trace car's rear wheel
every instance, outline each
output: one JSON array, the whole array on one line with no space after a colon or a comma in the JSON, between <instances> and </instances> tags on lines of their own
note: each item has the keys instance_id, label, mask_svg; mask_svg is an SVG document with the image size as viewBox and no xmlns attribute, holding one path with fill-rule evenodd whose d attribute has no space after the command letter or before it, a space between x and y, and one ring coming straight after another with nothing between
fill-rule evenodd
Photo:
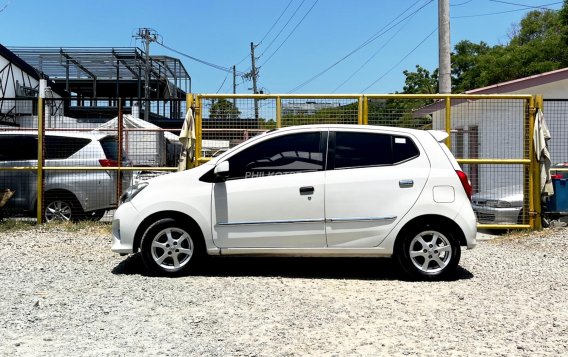
<instances>
[{"instance_id":1,"label":"car's rear wheel","mask_svg":"<svg viewBox=\"0 0 568 357\"><path fill-rule=\"evenodd\" d=\"M404 271L411 277L415 279L428 280L444 279L454 273L460 260L461 252L459 241L450 230L441 227L438 225L428 224L420 227L413 228L405 232L402 237L396 253L398 262Z\"/></svg>"},{"instance_id":2,"label":"car's rear wheel","mask_svg":"<svg viewBox=\"0 0 568 357\"><path fill-rule=\"evenodd\" d=\"M82 217L83 219L91 221L98 221L106 214L106 210L97 210L93 211L85 212Z\"/></svg>"},{"instance_id":3,"label":"car's rear wheel","mask_svg":"<svg viewBox=\"0 0 568 357\"><path fill-rule=\"evenodd\" d=\"M203 254L202 241L198 233L188 225L171 218L159 219L146 230L143 236L141 244L141 253L143 262L150 272L157 275L176 276L185 274L191 271Z\"/></svg>"},{"instance_id":4,"label":"car's rear wheel","mask_svg":"<svg viewBox=\"0 0 568 357\"><path fill-rule=\"evenodd\" d=\"M78 208L74 198L69 195L48 195L45 200L44 207L44 218L45 222L49 222L60 221L64 222L78 219L79 215L80 208Z\"/></svg>"}]
</instances>

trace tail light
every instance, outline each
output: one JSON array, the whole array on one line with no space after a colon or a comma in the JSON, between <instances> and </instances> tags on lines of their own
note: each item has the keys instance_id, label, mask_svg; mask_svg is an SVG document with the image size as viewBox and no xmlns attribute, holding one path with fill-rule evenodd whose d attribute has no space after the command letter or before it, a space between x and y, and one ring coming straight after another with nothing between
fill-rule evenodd
<instances>
[{"instance_id":1,"label":"tail light","mask_svg":"<svg viewBox=\"0 0 568 357\"><path fill-rule=\"evenodd\" d=\"M562 179L563 176L560 174L553 174L555 175L551 175L551 179Z\"/></svg>"},{"instance_id":2,"label":"tail light","mask_svg":"<svg viewBox=\"0 0 568 357\"><path fill-rule=\"evenodd\" d=\"M105 159L99 159L99 162L102 167L118 167L118 162L117 160Z\"/></svg>"},{"instance_id":3,"label":"tail light","mask_svg":"<svg viewBox=\"0 0 568 357\"><path fill-rule=\"evenodd\" d=\"M457 170L456 171L456 172L464 189L469 200L471 201L472 193L472 187L467 176L463 171Z\"/></svg>"}]
</instances>

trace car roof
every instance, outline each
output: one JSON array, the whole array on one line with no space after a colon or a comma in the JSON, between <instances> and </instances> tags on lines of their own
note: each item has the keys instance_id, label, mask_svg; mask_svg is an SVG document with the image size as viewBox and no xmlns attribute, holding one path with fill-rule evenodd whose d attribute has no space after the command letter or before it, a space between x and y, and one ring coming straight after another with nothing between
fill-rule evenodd
<instances>
[{"instance_id":1,"label":"car roof","mask_svg":"<svg viewBox=\"0 0 568 357\"><path fill-rule=\"evenodd\" d=\"M300 130L304 129L307 130L322 129L339 130L343 129L358 130L366 131L366 130L389 131L393 131L411 133L422 132L422 130L407 128L387 126L366 125L352 124L310 124L308 125L299 125L275 129L269 131L269 133L273 132L292 131Z\"/></svg>"}]
</instances>

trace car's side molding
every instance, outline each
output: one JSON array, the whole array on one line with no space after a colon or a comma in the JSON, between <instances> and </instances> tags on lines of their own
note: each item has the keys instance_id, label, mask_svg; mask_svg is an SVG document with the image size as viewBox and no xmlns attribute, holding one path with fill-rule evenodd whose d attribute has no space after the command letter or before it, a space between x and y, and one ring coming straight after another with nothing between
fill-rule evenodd
<instances>
[{"instance_id":1,"label":"car's side molding","mask_svg":"<svg viewBox=\"0 0 568 357\"><path fill-rule=\"evenodd\" d=\"M311 223L333 223L356 222L385 222L390 223L396 220L397 216L391 216L389 217L363 217L345 218L313 219L284 220L262 221L231 222L222 222L216 223L216 226L229 226L252 225L279 224L288 224Z\"/></svg>"},{"instance_id":2,"label":"car's side molding","mask_svg":"<svg viewBox=\"0 0 568 357\"><path fill-rule=\"evenodd\" d=\"M391 223L397 219L397 216L389 216L385 217L365 217L343 218L332 218L326 219L326 223L333 223L354 222L368 222L372 221L383 222Z\"/></svg>"},{"instance_id":3,"label":"car's side molding","mask_svg":"<svg viewBox=\"0 0 568 357\"><path fill-rule=\"evenodd\" d=\"M320 219L308 219L288 220L284 220L262 221L257 221L235 222L220 222L215 224L218 226L231 226L250 225L254 225L277 224L287 224L310 223L317 223L321 222L322 224L326 220L322 218Z\"/></svg>"}]
</instances>

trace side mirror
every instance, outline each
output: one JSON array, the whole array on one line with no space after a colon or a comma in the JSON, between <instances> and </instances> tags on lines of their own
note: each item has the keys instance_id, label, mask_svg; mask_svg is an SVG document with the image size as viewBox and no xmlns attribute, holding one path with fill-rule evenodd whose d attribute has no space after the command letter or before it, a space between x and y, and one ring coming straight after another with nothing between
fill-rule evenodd
<instances>
[{"instance_id":1,"label":"side mirror","mask_svg":"<svg viewBox=\"0 0 568 357\"><path fill-rule=\"evenodd\" d=\"M216 178L220 181L224 181L228 178L229 174L229 161L223 161L214 168L214 173Z\"/></svg>"}]
</instances>

